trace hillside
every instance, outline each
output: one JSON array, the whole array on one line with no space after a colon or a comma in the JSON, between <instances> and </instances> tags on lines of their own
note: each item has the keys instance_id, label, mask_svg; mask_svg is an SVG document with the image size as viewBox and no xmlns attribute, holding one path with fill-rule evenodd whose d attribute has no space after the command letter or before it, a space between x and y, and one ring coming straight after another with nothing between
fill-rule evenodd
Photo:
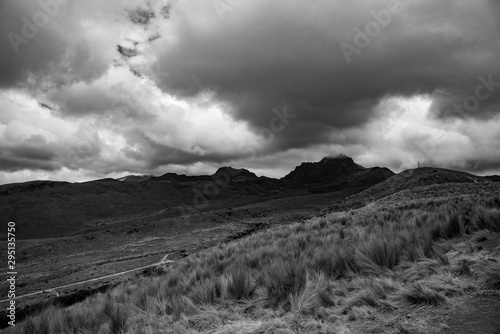
<instances>
[{"instance_id":1,"label":"hillside","mask_svg":"<svg viewBox=\"0 0 500 334\"><path fill-rule=\"evenodd\" d=\"M500 182L500 176L498 175L490 175L492 176L488 176L484 177L492 181L496 182Z\"/></svg>"},{"instance_id":2,"label":"hillside","mask_svg":"<svg viewBox=\"0 0 500 334\"><path fill-rule=\"evenodd\" d=\"M106 179L82 183L66 183L46 181L24 184L15 184L0 186L0 215L11 221L15 221L18 227L18 239L56 237L66 235L100 220L115 217L120 217L136 213L163 208L170 208L189 201L192 197L192 190L179 184L144 182L122 182L111 179Z\"/></svg>"},{"instance_id":3,"label":"hillside","mask_svg":"<svg viewBox=\"0 0 500 334\"><path fill-rule=\"evenodd\" d=\"M378 203L348 212L333 213L254 234L232 243L222 244L179 260L167 267L160 266L159 275L152 277L138 277L104 293L97 294L80 303L64 309L53 306L13 328L7 333L38 333L45 328L47 333L74 332L81 330L91 333L169 333L183 334L214 333L218 334L297 333L313 334L326 333L358 334L365 333L496 333L500 324L495 312L500 306L497 295L500 288L499 266L500 216L500 190L497 183L469 180L470 186L460 194L442 198L427 198L400 203ZM417 184L410 192L430 186L409 178L404 182L411 186ZM420 180L427 180L427 170L412 173ZM469 183L441 183L442 190L452 186ZM450 178L460 177L447 171L437 171Z\"/></svg>"},{"instance_id":4,"label":"hillside","mask_svg":"<svg viewBox=\"0 0 500 334\"><path fill-rule=\"evenodd\" d=\"M442 185L451 183L455 184L487 184L493 182L488 179L463 172L431 167L424 167L420 168L407 170L388 178L361 192L353 196L347 197L344 201L336 203L330 207L331 211L343 210L353 208L358 208L379 199L406 191L410 192L415 189L423 188L427 186L438 188Z\"/></svg>"},{"instance_id":5,"label":"hillside","mask_svg":"<svg viewBox=\"0 0 500 334\"><path fill-rule=\"evenodd\" d=\"M192 176L167 173L158 177L146 175L131 175L116 179L104 179L81 183L41 181L4 185L0 186L0 215L18 224L19 229L18 239L24 239L56 237L79 233L112 221L122 221L137 217L149 216L161 210L164 218L179 217L190 212L223 206L230 207L292 196L301 196L305 194L345 191L354 193L365 189L391 176L392 172L384 168L365 168L355 164L351 158L344 156L339 158L326 158L318 163L304 163L283 179L260 177L245 169L237 169L230 167L221 167L212 175L202 175ZM307 191L303 191L306 184Z\"/></svg>"},{"instance_id":6,"label":"hillside","mask_svg":"<svg viewBox=\"0 0 500 334\"><path fill-rule=\"evenodd\" d=\"M330 191L334 189L357 188L358 187L367 188L384 180L394 175L389 169L380 167L368 168L363 167L355 163L353 159L343 154L335 157L327 157L316 163L304 163L297 167L290 173L283 178L286 182L292 186L299 187L307 186L310 191L315 192L323 192Z\"/></svg>"}]
</instances>

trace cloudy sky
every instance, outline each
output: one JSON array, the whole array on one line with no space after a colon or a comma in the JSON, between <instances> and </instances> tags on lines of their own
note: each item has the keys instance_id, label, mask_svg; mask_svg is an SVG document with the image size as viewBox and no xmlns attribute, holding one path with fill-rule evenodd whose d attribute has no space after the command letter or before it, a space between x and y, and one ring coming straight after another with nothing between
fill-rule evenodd
<instances>
[{"instance_id":1,"label":"cloudy sky","mask_svg":"<svg viewBox=\"0 0 500 334\"><path fill-rule=\"evenodd\" d=\"M78 181L129 174L161 174L168 172L207 175L223 165L248 168L260 175L281 177L303 161L318 161L324 156L345 153L364 166L386 166L397 172L422 164L462 170L482 175L500 173L500 2L496 0L365 0L157 0L0 0L0 183L45 179Z\"/></svg>"}]
</instances>

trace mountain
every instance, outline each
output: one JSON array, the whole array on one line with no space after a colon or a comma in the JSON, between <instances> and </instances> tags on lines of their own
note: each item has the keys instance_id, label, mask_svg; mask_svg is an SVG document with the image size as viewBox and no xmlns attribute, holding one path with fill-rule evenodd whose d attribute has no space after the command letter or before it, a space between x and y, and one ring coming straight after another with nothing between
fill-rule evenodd
<instances>
[{"instance_id":1,"label":"mountain","mask_svg":"<svg viewBox=\"0 0 500 334\"><path fill-rule=\"evenodd\" d=\"M16 222L16 229L23 238L38 238L55 237L72 233L88 225L95 224L104 219L110 219L145 212L175 207L189 202L193 197L193 189L184 187L177 183L164 183L147 181L141 182L121 182L114 179L103 179L81 183L42 181L3 185L0 186L0 216L7 220Z\"/></svg>"},{"instance_id":2,"label":"mountain","mask_svg":"<svg viewBox=\"0 0 500 334\"><path fill-rule=\"evenodd\" d=\"M355 163L353 159L343 154L334 157L324 157L321 161L313 163L309 162L303 163L283 178L289 184L298 187L307 186L314 192L323 192L343 189L351 187L359 187L366 188L377 183L381 182L395 174L387 168L374 167L372 168L366 168Z\"/></svg>"},{"instance_id":3,"label":"mountain","mask_svg":"<svg viewBox=\"0 0 500 334\"><path fill-rule=\"evenodd\" d=\"M167 173L157 177L155 177L151 178L151 181L170 182L186 183L193 182L206 181L210 179L210 176L206 175L198 175L190 176L182 174L171 173Z\"/></svg>"},{"instance_id":4,"label":"mountain","mask_svg":"<svg viewBox=\"0 0 500 334\"><path fill-rule=\"evenodd\" d=\"M115 179L119 181L133 182L137 182L144 181L148 180L154 176L151 175L129 175L119 178Z\"/></svg>"},{"instance_id":5,"label":"mountain","mask_svg":"<svg viewBox=\"0 0 500 334\"><path fill-rule=\"evenodd\" d=\"M500 176L498 175L494 175L490 176L485 176L485 178L491 181L498 182L500 182Z\"/></svg>"},{"instance_id":6,"label":"mountain","mask_svg":"<svg viewBox=\"0 0 500 334\"><path fill-rule=\"evenodd\" d=\"M347 197L343 203L338 203L331 208L334 210L342 210L346 208L354 208L362 206L370 202L404 191L429 186L450 183L459 184L472 183L476 184L481 183L492 183L488 179L463 172L445 169L429 167L421 167L421 168L406 170L387 179L353 196Z\"/></svg>"},{"instance_id":7,"label":"mountain","mask_svg":"<svg viewBox=\"0 0 500 334\"><path fill-rule=\"evenodd\" d=\"M164 181L182 183L194 183L213 182L217 181L222 182L237 182L256 181L260 179L253 173L245 169L237 169L230 167L221 167L212 175L200 175L190 176L182 174L181 175L174 173L167 173L159 177L155 177L151 178L151 181Z\"/></svg>"},{"instance_id":8,"label":"mountain","mask_svg":"<svg viewBox=\"0 0 500 334\"><path fill-rule=\"evenodd\" d=\"M375 191L387 189L391 189L391 191L398 191L411 189L418 187L435 184L454 183L474 183L491 182L483 177L476 176L468 173L440 168L426 167L407 170L400 173L373 187L372 191Z\"/></svg>"},{"instance_id":9,"label":"mountain","mask_svg":"<svg viewBox=\"0 0 500 334\"><path fill-rule=\"evenodd\" d=\"M96 228L110 221L122 221L126 217L149 217L154 212L161 212L166 217L178 217L181 213L182 209L193 205L194 199L203 198L207 208L218 206L232 207L243 204L315 193L337 192L346 190L348 194L357 193L392 176L392 172L386 168L366 168L356 164L349 156L341 155L336 157L327 157L316 163L303 163L282 179L275 179L257 175L244 168L221 167L212 175L202 175L192 176L167 173L158 177L147 175L130 175L115 179L103 179L80 183L38 181L0 186L0 216L17 223L24 238L41 238L54 237L78 233L89 228Z\"/></svg>"},{"instance_id":10,"label":"mountain","mask_svg":"<svg viewBox=\"0 0 500 334\"><path fill-rule=\"evenodd\" d=\"M325 183L336 179L344 175L359 172L365 170L365 168L356 164L350 157L344 155L340 155L334 158L330 157L326 157L317 163L306 162L297 167L283 179L291 183L304 184Z\"/></svg>"},{"instance_id":11,"label":"mountain","mask_svg":"<svg viewBox=\"0 0 500 334\"><path fill-rule=\"evenodd\" d=\"M119 219L123 217L146 214L161 210L167 210L170 217L182 214L179 207L190 206L197 194L202 194L208 201L235 200L245 197L258 197L277 193L281 188L281 181L258 176L245 169L236 169L229 167L222 167L214 175L188 176L168 173L158 177L136 176L128 176L118 179L108 178L79 183L44 181L36 181L14 184L0 185L0 216L9 221L15 221L23 238L44 238L68 235L90 226L96 226L102 222Z\"/></svg>"},{"instance_id":12,"label":"mountain","mask_svg":"<svg viewBox=\"0 0 500 334\"><path fill-rule=\"evenodd\" d=\"M230 181L237 182L253 181L258 180L257 175L245 169L237 169L230 167L220 167L212 177L212 178L217 179L229 179Z\"/></svg>"}]
</instances>

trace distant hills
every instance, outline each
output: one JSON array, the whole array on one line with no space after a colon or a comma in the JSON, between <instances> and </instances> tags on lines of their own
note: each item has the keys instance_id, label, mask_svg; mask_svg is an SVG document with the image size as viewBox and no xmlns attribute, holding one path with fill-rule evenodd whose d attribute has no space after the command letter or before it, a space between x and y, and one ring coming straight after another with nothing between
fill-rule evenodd
<instances>
[{"instance_id":1,"label":"distant hills","mask_svg":"<svg viewBox=\"0 0 500 334\"><path fill-rule=\"evenodd\" d=\"M484 177L492 181L496 182L500 182L500 176L498 175L494 175L490 176L486 176Z\"/></svg>"},{"instance_id":2,"label":"distant hills","mask_svg":"<svg viewBox=\"0 0 500 334\"><path fill-rule=\"evenodd\" d=\"M351 187L368 187L378 183L394 175L392 171L387 168L374 167L372 168L366 168L355 163L352 158L342 154L336 157L326 157L316 163L304 163L297 167L282 179L291 185L296 186L301 186L308 185L313 192L322 192Z\"/></svg>"},{"instance_id":3,"label":"distant hills","mask_svg":"<svg viewBox=\"0 0 500 334\"><path fill-rule=\"evenodd\" d=\"M429 167L421 167L421 168L406 170L366 190L365 193L379 197L396 193L400 191L414 189L414 188L437 184L454 183L487 183L491 181L484 177L476 176L468 173L445 169Z\"/></svg>"},{"instance_id":4,"label":"distant hills","mask_svg":"<svg viewBox=\"0 0 500 334\"><path fill-rule=\"evenodd\" d=\"M37 181L0 186L0 214L4 219L15 221L21 230L20 237L25 238L43 238L60 236L75 233L86 227L132 215L139 215L160 210L165 211L172 217L181 215L183 208L191 207L202 200L204 211L216 205L226 207L292 196L301 196L310 194L346 191L350 194L362 193L365 198L379 198L407 189L432 184L456 182L487 182L498 181L498 177L480 177L465 173L437 168L420 168L396 174L384 167L376 167L366 168L357 164L349 156L341 155L334 157L327 157L318 162L302 163L286 176L280 179L261 177L245 169L237 169L230 167L221 167L212 175L204 175L192 176L169 173L159 176L143 175L131 175L115 179L110 178L81 183Z\"/></svg>"}]
</instances>

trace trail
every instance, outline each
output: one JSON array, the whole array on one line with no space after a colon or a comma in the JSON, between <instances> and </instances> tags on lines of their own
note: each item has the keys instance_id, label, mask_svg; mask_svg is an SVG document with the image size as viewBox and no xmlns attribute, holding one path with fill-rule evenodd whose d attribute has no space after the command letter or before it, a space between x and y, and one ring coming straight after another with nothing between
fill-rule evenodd
<instances>
[{"instance_id":1,"label":"trail","mask_svg":"<svg viewBox=\"0 0 500 334\"><path fill-rule=\"evenodd\" d=\"M167 255L162 258L163 259L159 262L140 267L135 268L128 270L102 276L93 278L86 280L72 283L58 286L42 290L37 291L22 295L17 296L12 300L20 300L18 299L29 297L46 293L53 293L59 290L79 285L83 284L102 280L141 270L151 267L162 265L174 262L166 259ZM0 303L6 302L10 302L11 299L1 299Z\"/></svg>"}]
</instances>

